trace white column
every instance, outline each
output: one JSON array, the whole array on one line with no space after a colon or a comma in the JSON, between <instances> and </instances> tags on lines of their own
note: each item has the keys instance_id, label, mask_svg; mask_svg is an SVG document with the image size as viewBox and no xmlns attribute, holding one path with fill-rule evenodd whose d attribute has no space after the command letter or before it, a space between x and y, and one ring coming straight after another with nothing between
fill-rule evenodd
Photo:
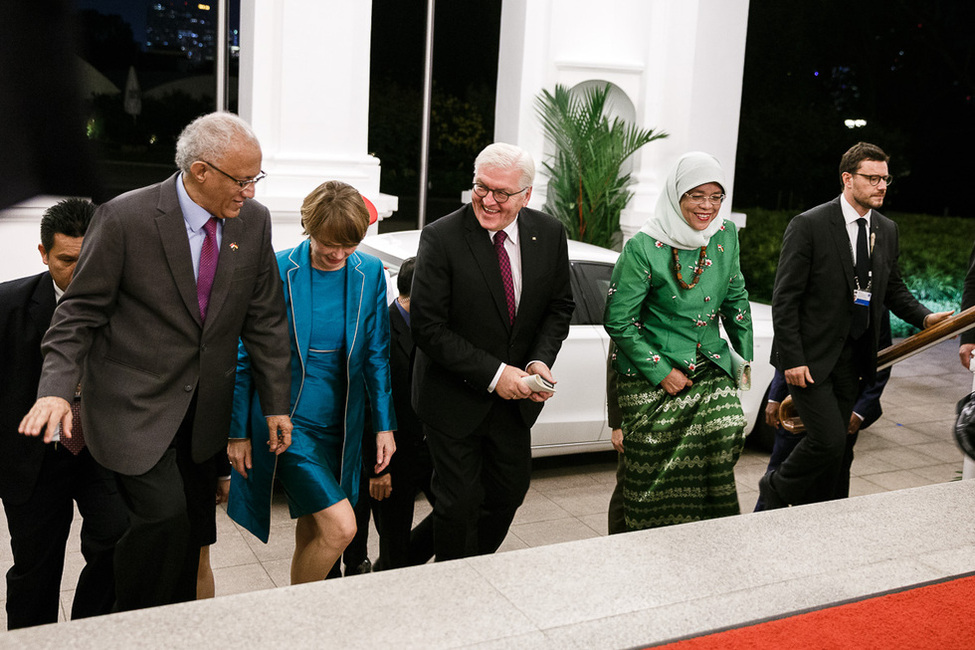
<instances>
[{"instance_id":1,"label":"white column","mask_svg":"<svg viewBox=\"0 0 975 650\"><path fill-rule=\"evenodd\" d=\"M251 123L261 141L268 178L257 186L257 198L271 209L274 220L274 245L279 249L300 242L299 208L304 197L319 184L330 179L348 182L373 201L383 219L397 209L397 197L379 194L380 160L368 154L368 114L372 2L337 0L243 0L241 4L241 55L239 97L240 115Z\"/></svg>"},{"instance_id":2,"label":"white column","mask_svg":"<svg viewBox=\"0 0 975 650\"><path fill-rule=\"evenodd\" d=\"M504 0L502 14L495 138L524 146L541 163L545 144L533 101L543 88L551 90L558 83L571 87L588 80L608 81L624 92L635 107L639 127L667 131L671 137L648 144L634 157L634 197L620 222L626 237L634 233L653 212L663 179L678 155L691 150L704 150L717 156L724 167L730 196L733 190L748 9L748 0L602 0L597 9L587 0ZM537 186L532 207L541 207L545 194L544 188ZM730 215L732 202L728 200L722 208L726 217Z\"/></svg>"}]
</instances>

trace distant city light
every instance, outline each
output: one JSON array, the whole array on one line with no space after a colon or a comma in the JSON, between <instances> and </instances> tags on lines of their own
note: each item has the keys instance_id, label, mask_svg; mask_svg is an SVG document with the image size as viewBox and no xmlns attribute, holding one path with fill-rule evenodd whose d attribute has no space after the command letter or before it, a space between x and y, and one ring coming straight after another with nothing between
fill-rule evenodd
<instances>
[{"instance_id":1,"label":"distant city light","mask_svg":"<svg viewBox=\"0 0 975 650\"><path fill-rule=\"evenodd\" d=\"M867 123L865 119L846 119L844 122L845 126L850 129L859 128L865 127Z\"/></svg>"},{"instance_id":2,"label":"distant city light","mask_svg":"<svg viewBox=\"0 0 975 650\"><path fill-rule=\"evenodd\" d=\"M204 4L199 4L198 3L197 8L204 11L209 11L210 9L210 5Z\"/></svg>"}]
</instances>

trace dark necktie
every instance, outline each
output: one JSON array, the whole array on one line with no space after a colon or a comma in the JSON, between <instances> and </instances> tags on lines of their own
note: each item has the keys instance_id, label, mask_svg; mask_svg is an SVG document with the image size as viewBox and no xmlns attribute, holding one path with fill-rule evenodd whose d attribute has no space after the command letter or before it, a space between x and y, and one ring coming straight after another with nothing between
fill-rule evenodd
<instances>
[{"instance_id":1,"label":"dark necktie","mask_svg":"<svg viewBox=\"0 0 975 650\"><path fill-rule=\"evenodd\" d=\"M509 324L513 324L516 312L516 307L514 287L509 256L506 251L504 245L507 236L504 231L498 231L494 236L493 240L499 263L507 303L509 319Z\"/></svg>"},{"instance_id":2,"label":"dark necktie","mask_svg":"<svg viewBox=\"0 0 975 650\"><path fill-rule=\"evenodd\" d=\"M864 291L869 290L870 278L870 263L868 237L866 226L866 218L857 219L858 229L855 270L857 281L857 288ZM850 334L852 338L857 339L866 332L869 322L869 306L863 305L855 305Z\"/></svg>"},{"instance_id":3,"label":"dark necktie","mask_svg":"<svg viewBox=\"0 0 975 650\"><path fill-rule=\"evenodd\" d=\"M78 455L85 445L80 412L80 397L75 397L71 405L72 419L72 435L70 438L66 437L62 437L60 441L65 448L74 455Z\"/></svg>"},{"instance_id":4,"label":"dark necktie","mask_svg":"<svg viewBox=\"0 0 975 650\"><path fill-rule=\"evenodd\" d=\"M216 240L216 233L217 221L216 217L211 217L204 226L206 234L201 250L197 280L198 300L201 319L205 321L206 317L209 299L217 265L218 252Z\"/></svg>"}]
</instances>

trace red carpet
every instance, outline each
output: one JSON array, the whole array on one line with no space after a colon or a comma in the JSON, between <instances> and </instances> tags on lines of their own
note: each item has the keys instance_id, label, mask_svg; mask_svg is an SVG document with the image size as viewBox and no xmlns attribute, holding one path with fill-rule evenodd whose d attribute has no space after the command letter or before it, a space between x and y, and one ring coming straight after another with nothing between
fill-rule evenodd
<instances>
[{"instance_id":1,"label":"red carpet","mask_svg":"<svg viewBox=\"0 0 975 650\"><path fill-rule=\"evenodd\" d=\"M775 620L652 647L676 650L733 650L783 648L791 650L849 648L859 650L884 650L899 649L922 650L975 650L975 576L969 576Z\"/></svg>"}]
</instances>

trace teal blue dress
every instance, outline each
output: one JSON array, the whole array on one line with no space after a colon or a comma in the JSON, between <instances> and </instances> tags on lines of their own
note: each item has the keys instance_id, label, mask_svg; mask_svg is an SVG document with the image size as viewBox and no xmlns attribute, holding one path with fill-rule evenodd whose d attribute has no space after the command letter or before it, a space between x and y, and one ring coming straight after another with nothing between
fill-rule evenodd
<instances>
[{"instance_id":1,"label":"teal blue dress","mask_svg":"<svg viewBox=\"0 0 975 650\"><path fill-rule=\"evenodd\" d=\"M362 436L397 429L392 402L389 362L389 328L386 278L380 259L358 252L351 254L342 270L324 273L312 267L308 240L295 248L277 253L278 270L282 279L291 350L291 412L294 428L291 447L279 457L268 451L268 431L256 384L262 377L251 372L248 350L240 346L229 438L252 440L253 466L245 479L233 471L228 506L229 517L266 543L269 537L272 493L276 477L285 489L292 518L317 512L344 499L356 503L362 464ZM364 432L367 408L371 416L372 432Z\"/></svg>"},{"instance_id":2,"label":"teal blue dress","mask_svg":"<svg viewBox=\"0 0 975 650\"><path fill-rule=\"evenodd\" d=\"M353 494L346 494L339 483L343 445L342 418L346 390L345 337L344 319L335 318L337 314L345 314L345 285L346 267L336 271L312 270L312 323L310 344L305 365L304 391L309 398L298 400L292 419L294 427L291 447L278 458L278 476L287 496L291 518L295 518L317 512L347 498L355 504L358 485L353 486Z\"/></svg>"}]
</instances>

